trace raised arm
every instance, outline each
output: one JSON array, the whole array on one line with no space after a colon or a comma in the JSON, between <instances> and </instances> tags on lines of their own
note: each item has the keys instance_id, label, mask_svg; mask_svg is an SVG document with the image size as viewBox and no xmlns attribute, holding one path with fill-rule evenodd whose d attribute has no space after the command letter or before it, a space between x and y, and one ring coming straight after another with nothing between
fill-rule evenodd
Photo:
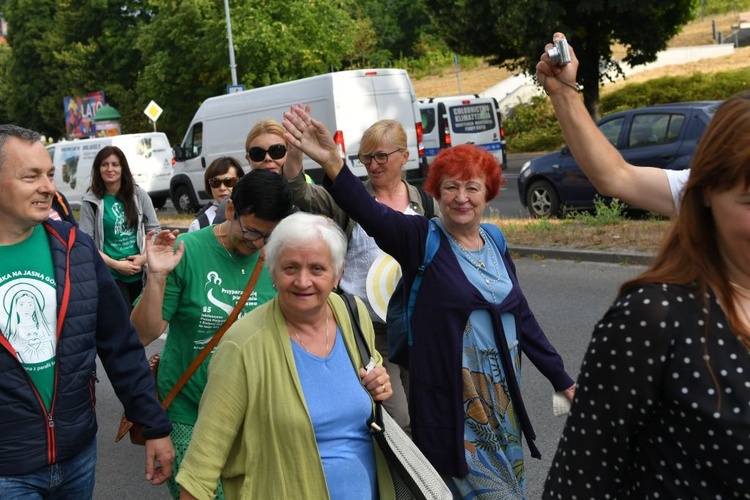
<instances>
[{"instance_id":1,"label":"raised arm","mask_svg":"<svg viewBox=\"0 0 750 500\"><path fill-rule=\"evenodd\" d=\"M143 344L147 345L160 336L169 323L163 319L162 310L168 275L180 261L184 252L184 243L180 242L175 250L174 243L178 230L172 232L164 230L158 233L150 232L146 242L146 251L149 269L149 274L141 296L131 314L131 320L134 325Z\"/></svg>"},{"instance_id":2,"label":"raised arm","mask_svg":"<svg viewBox=\"0 0 750 500\"><path fill-rule=\"evenodd\" d=\"M619 152L599 130L589 114L574 87L579 62L572 47L570 47L571 63L561 66L551 63L546 52L554 44L547 44L545 51L536 67L537 75L552 103L566 142L578 164L600 193L604 195L618 198L630 205L669 216L674 215L676 211L667 177L662 169L651 167L637 167L627 163ZM554 33L552 42L566 37L561 33Z\"/></svg>"},{"instance_id":3,"label":"raised arm","mask_svg":"<svg viewBox=\"0 0 750 500\"><path fill-rule=\"evenodd\" d=\"M331 134L321 122L312 118L309 113L309 107L305 109L301 106L294 106L289 112L285 112L283 124L287 131L285 135L286 140L321 165L327 176L333 181L344 166L340 154Z\"/></svg>"}]
</instances>

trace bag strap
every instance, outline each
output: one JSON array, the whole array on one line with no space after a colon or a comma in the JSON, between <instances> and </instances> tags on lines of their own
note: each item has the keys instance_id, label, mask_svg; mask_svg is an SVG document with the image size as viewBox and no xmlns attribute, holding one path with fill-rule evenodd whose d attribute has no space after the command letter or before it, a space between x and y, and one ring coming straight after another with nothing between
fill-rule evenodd
<instances>
[{"instance_id":1,"label":"bag strap","mask_svg":"<svg viewBox=\"0 0 750 500\"><path fill-rule=\"evenodd\" d=\"M493 224L487 223L482 223L480 226L490 235L499 249L501 254L503 254L506 252L507 246L505 238L502 232L498 227Z\"/></svg>"},{"instance_id":2,"label":"bag strap","mask_svg":"<svg viewBox=\"0 0 750 500\"><path fill-rule=\"evenodd\" d=\"M360 355L362 366L366 366L372 357L371 352L365 341L365 337L360 324L357 304L354 296L348 293L342 293L341 296L347 308ZM375 402L375 407L370 425L371 433L379 432L383 432L382 405L380 402Z\"/></svg>"},{"instance_id":3,"label":"bag strap","mask_svg":"<svg viewBox=\"0 0 750 500\"><path fill-rule=\"evenodd\" d=\"M435 215L433 208L434 208L434 201L432 197L420 186L414 186L416 187L421 199L423 210L423 215L429 219L432 219Z\"/></svg>"},{"instance_id":4,"label":"bag strap","mask_svg":"<svg viewBox=\"0 0 750 500\"><path fill-rule=\"evenodd\" d=\"M262 252L257 261L249 281L241 296L227 319L185 371L175 385L170 391L161 404L164 410L168 408L174 399L190 378L211 352L221 339L224 334L234 322L237 318L258 281L263 265L265 256Z\"/></svg>"},{"instance_id":5,"label":"bag strap","mask_svg":"<svg viewBox=\"0 0 750 500\"><path fill-rule=\"evenodd\" d=\"M425 254L423 262L417 269L416 275L411 287L406 305L406 312L405 319L407 330L407 336L408 346L412 347L411 317L423 276L427 267L431 262L438 250L440 243L440 237L438 225L430 219L428 227L428 233L425 248Z\"/></svg>"}]
</instances>

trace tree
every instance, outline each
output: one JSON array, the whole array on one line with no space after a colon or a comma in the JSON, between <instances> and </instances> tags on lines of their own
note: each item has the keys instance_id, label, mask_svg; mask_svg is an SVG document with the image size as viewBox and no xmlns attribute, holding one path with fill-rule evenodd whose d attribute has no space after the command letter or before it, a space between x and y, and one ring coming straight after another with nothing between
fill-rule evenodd
<instances>
[{"instance_id":1,"label":"tree","mask_svg":"<svg viewBox=\"0 0 750 500\"><path fill-rule=\"evenodd\" d=\"M610 70L621 71L619 64L612 59L612 44L617 43L624 45L627 52L623 61L631 65L638 65L654 61L658 52L664 50L668 42L691 17L695 0L683 0L648 2L639 0L530 0L522 2L515 0L425 0L434 22L451 48L460 53L491 58L490 63L513 70L522 69L532 74L545 46L555 31L564 32L580 61L578 81L583 87L584 103L594 119L599 117L599 84Z\"/></svg>"},{"instance_id":2,"label":"tree","mask_svg":"<svg viewBox=\"0 0 750 500\"><path fill-rule=\"evenodd\" d=\"M159 128L167 133L173 143L181 139L199 105L208 97L225 94L227 85L231 83L224 8L221 0L152 0L149 5L155 13L152 21L140 29L137 46L143 55L144 67L138 81L138 94L142 106L153 98L164 109ZM353 51L357 25L349 14L348 1L324 2L305 0L232 0L230 6L234 49L239 83L252 88L324 73L340 66Z\"/></svg>"},{"instance_id":3,"label":"tree","mask_svg":"<svg viewBox=\"0 0 750 500\"><path fill-rule=\"evenodd\" d=\"M107 103L121 111L123 130L135 128L136 113L134 108L136 79L138 74L140 55L134 48L137 26L149 17L140 0L72 0L55 2L50 0L8 0L6 7L11 52L7 68L4 97L10 117L16 122L55 138L62 137L65 132L65 119L63 101L64 96L81 96L103 89Z\"/></svg>"},{"instance_id":4,"label":"tree","mask_svg":"<svg viewBox=\"0 0 750 500\"><path fill-rule=\"evenodd\" d=\"M388 62L401 57L413 57L418 56L419 45L425 35L436 31L430 23L427 7L421 2L412 0L360 0L354 7L354 15L359 18L369 20L375 34L375 40L376 50L372 53L379 53L378 59L387 59L377 63Z\"/></svg>"}]
</instances>

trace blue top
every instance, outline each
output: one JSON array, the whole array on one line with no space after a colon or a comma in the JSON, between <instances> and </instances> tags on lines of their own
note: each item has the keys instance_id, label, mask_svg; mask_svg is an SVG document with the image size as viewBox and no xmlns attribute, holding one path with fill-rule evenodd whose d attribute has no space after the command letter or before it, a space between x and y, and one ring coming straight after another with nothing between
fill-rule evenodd
<instances>
[{"instance_id":1,"label":"blue top","mask_svg":"<svg viewBox=\"0 0 750 500\"><path fill-rule=\"evenodd\" d=\"M424 454L441 474L462 477L468 473L464 452L464 416L461 375L463 332L472 310L490 308L482 295L466 278L445 234L441 234L440 248L425 273L416 301L412 320L413 342L410 358L410 410L412 437ZM429 220L423 216L407 215L391 209L368 196L360 181L345 167L328 188L335 201L375 239L379 247L394 257L401 264L405 287L411 287L417 268L423 260ZM507 296L493 310L496 336L506 336L499 317L507 311L513 316L521 349L558 392L571 387L574 382L564 369L562 359L549 342L534 317L515 277L515 268L507 250L502 256L504 266L508 269L513 285ZM518 387L511 385L510 394L516 405L532 454L538 454L533 446L533 431L525 413ZM506 351L508 363L510 354Z\"/></svg>"},{"instance_id":2,"label":"blue top","mask_svg":"<svg viewBox=\"0 0 750 500\"><path fill-rule=\"evenodd\" d=\"M331 500L366 499L377 499L377 483L375 457L371 436L368 431L367 423L372 414L372 403L369 395L363 387L353 366L337 326L332 350L326 358L321 358L308 353L291 339L297 371L313 426Z\"/></svg>"}]
</instances>

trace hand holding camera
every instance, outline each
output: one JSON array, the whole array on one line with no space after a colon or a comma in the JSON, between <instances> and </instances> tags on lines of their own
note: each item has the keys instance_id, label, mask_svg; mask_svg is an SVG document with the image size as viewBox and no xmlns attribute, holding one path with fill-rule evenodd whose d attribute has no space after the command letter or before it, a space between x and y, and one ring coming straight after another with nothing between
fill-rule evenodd
<instances>
[{"instance_id":1,"label":"hand holding camera","mask_svg":"<svg viewBox=\"0 0 750 500\"><path fill-rule=\"evenodd\" d=\"M537 64L536 69L537 77L545 92L551 95L561 92L564 87L568 87L578 91L580 91L576 83L576 74L578 66L578 61L575 55L574 49L570 46L562 33L555 33L553 37L552 43L546 45L539 62Z\"/></svg>"},{"instance_id":2,"label":"hand holding camera","mask_svg":"<svg viewBox=\"0 0 750 500\"><path fill-rule=\"evenodd\" d=\"M565 38L560 38L554 42L554 46L546 51L547 54L551 63L561 67L570 63L571 61L569 46Z\"/></svg>"}]
</instances>

